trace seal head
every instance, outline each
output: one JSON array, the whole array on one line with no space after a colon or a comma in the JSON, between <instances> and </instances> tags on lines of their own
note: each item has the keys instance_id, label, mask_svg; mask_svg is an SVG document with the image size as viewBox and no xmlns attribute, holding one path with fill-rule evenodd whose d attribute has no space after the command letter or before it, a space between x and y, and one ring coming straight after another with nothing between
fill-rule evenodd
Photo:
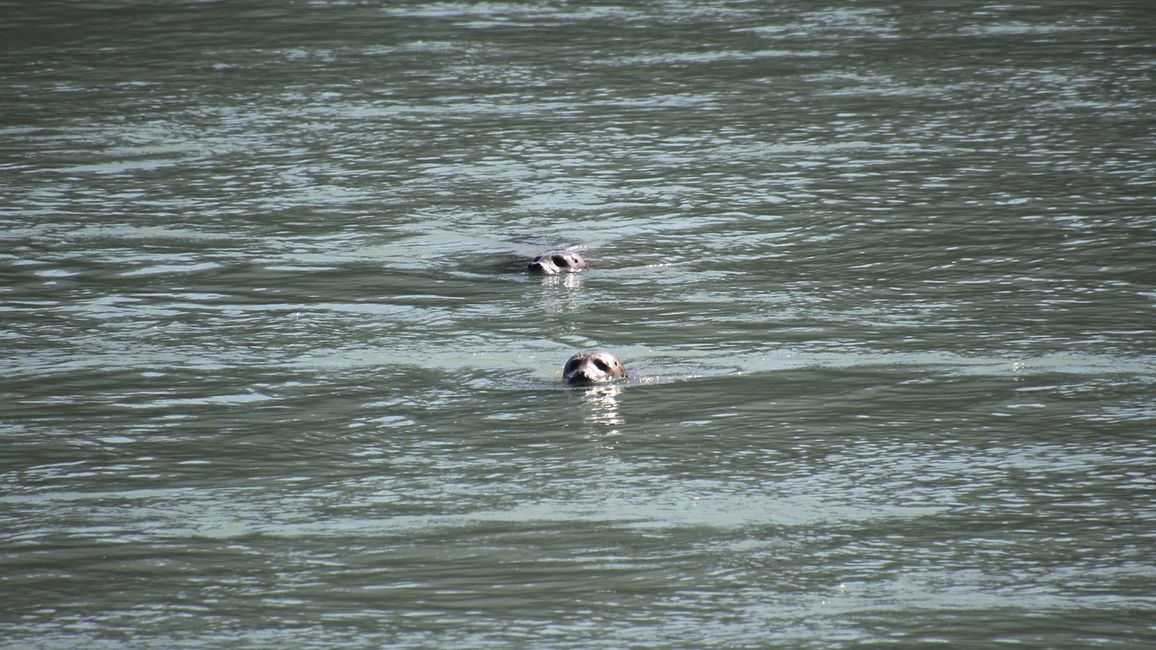
<instances>
[{"instance_id":1,"label":"seal head","mask_svg":"<svg viewBox=\"0 0 1156 650\"><path fill-rule=\"evenodd\" d=\"M615 379L628 377L627 370L618 357L609 352L596 350L594 351L584 351L573 355L566 363L563 370L563 376L565 383L572 385L586 385L606 382Z\"/></svg>"},{"instance_id":2,"label":"seal head","mask_svg":"<svg viewBox=\"0 0 1156 650\"><path fill-rule=\"evenodd\" d=\"M552 250L536 257L527 265L527 273L534 275L553 275L561 273L584 271L588 266L584 258L574 252L565 250Z\"/></svg>"}]
</instances>

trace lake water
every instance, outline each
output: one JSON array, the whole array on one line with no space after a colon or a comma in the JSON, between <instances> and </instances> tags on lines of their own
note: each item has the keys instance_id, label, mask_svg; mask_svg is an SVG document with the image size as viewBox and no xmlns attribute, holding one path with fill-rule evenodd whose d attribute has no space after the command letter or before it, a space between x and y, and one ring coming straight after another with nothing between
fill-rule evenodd
<instances>
[{"instance_id":1,"label":"lake water","mask_svg":"<svg viewBox=\"0 0 1156 650\"><path fill-rule=\"evenodd\" d=\"M1011 4L924 2L354 2L6 2L0 9L0 648L530 648L1153 647L1156 635L1156 11L1150 1ZM633 376L609 387L569 388L559 382L566 357L590 346L617 351ZM552 246L574 246L593 261L588 273L529 278L524 260Z\"/></svg>"}]
</instances>

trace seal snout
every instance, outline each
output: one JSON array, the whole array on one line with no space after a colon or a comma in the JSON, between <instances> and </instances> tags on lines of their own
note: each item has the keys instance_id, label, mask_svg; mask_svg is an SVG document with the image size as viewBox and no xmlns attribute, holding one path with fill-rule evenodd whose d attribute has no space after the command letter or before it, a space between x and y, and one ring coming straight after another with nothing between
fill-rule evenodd
<instances>
[{"instance_id":1,"label":"seal snout","mask_svg":"<svg viewBox=\"0 0 1156 650\"><path fill-rule=\"evenodd\" d=\"M618 357L607 351L584 351L574 355L567 361L563 371L564 380L567 384L576 385L585 385L605 382L615 379L628 377L626 369Z\"/></svg>"},{"instance_id":2,"label":"seal snout","mask_svg":"<svg viewBox=\"0 0 1156 650\"><path fill-rule=\"evenodd\" d=\"M553 275L566 272L575 272L587 269L587 262L579 255L571 251L559 250L554 250L535 257L527 266L527 272L531 274L544 275Z\"/></svg>"}]
</instances>

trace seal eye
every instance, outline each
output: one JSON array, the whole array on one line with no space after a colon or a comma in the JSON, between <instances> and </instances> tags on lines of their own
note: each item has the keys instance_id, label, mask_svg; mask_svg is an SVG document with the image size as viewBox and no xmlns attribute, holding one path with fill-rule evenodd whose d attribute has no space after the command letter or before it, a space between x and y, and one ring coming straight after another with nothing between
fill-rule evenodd
<instances>
[{"instance_id":1,"label":"seal eye","mask_svg":"<svg viewBox=\"0 0 1156 650\"><path fill-rule=\"evenodd\" d=\"M610 367L602 358L596 358L591 361L597 368L603 372L610 373Z\"/></svg>"},{"instance_id":2,"label":"seal eye","mask_svg":"<svg viewBox=\"0 0 1156 650\"><path fill-rule=\"evenodd\" d=\"M560 255L553 255L551 259L556 266L561 267L569 267L570 265L568 260L564 256Z\"/></svg>"}]
</instances>

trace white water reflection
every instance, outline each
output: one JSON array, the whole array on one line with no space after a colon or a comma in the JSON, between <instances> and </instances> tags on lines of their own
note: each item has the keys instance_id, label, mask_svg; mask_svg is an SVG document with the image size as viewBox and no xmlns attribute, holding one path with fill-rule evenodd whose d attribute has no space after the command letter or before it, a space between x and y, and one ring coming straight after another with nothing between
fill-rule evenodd
<instances>
[{"instance_id":1,"label":"white water reflection","mask_svg":"<svg viewBox=\"0 0 1156 650\"><path fill-rule=\"evenodd\" d=\"M592 386L585 389L583 396L587 411L585 418L586 422L595 427L595 436L606 444L612 444L609 439L622 435L620 428L625 422L620 411L621 406L620 401L624 389L622 385L615 383Z\"/></svg>"}]
</instances>

